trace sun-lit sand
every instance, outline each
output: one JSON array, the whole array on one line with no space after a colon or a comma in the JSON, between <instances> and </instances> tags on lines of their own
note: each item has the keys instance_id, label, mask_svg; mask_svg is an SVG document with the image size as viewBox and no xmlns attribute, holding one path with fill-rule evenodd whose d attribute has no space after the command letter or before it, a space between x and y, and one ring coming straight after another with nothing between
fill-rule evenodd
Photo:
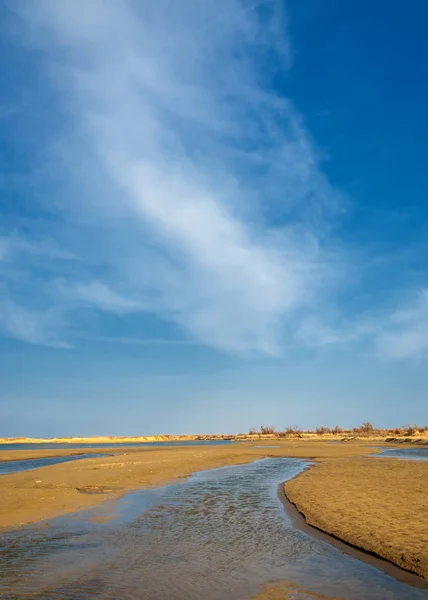
<instances>
[{"instance_id":1,"label":"sun-lit sand","mask_svg":"<svg viewBox=\"0 0 428 600\"><path fill-rule=\"evenodd\" d=\"M275 443L280 448L255 448L255 444L248 442L215 446L199 446L127 448L113 448L102 452L111 452L112 456L84 460L44 467L35 470L1 476L0 503L0 527L13 527L23 523L34 522L95 505L103 500L120 496L128 491L150 486L157 486L184 477L196 471L227 465L247 462L268 456L300 457L305 458L364 455L375 450L356 445L293 441ZM97 453L99 449L56 450L4 450L1 455L9 460L81 453Z\"/></svg>"},{"instance_id":2,"label":"sun-lit sand","mask_svg":"<svg viewBox=\"0 0 428 600\"><path fill-rule=\"evenodd\" d=\"M286 494L311 524L356 546L373 552L407 569L428 578L428 462L416 462L366 456L378 452L366 442L331 443L327 441L295 440L275 440L275 447L263 447L259 441L213 446L201 446L114 448L102 450L112 454L103 458L92 458L40 468L30 471L1 476L0 503L0 528L9 528L50 519L60 515L91 507L105 500L115 499L132 490L162 485L189 476L192 472L251 461L265 457L283 457L311 459L318 463L286 485ZM100 449L73 449L57 450L6 450L1 453L2 459L33 458L44 456L98 453Z\"/></svg>"},{"instance_id":3,"label":"sun-lit sand","mask_svg":"<svg viewBox=\"0 0 428 600\"><path fill-rule=\"evenodd\" d=\"M200 437L209 437L211 436L185 435L156 435L152 436L100 436L78 437L64 437L42 438L21 437L9 438L0 438L0 444L39 444L41 443L46 444L50 443L55 444L100 444L123 443L143 443L173 441L190 441L195 440ZM210 437L222 438L224 436L212 436Z\"/></svg>"},{"instance_id":4,"label":"sun-lit sand","mask_svg":"<svg viewBox=\"0 0 428 600\"><path fill-rule=\"evenodd\" d=\"M330 534L355 546L375 554L428 579L428 461L418 461L365 457L345 458L340 457L333 459L324 459L296 478L286 483L285 490L287 496L304 516L307 522Z\"/></svg>"},{"instance_id":5,"label":"sun-lit sand","mask_svg":"<svg viewBox=\"0 0 428 600\"><path fill-rule=\"evenodd\" d=\"M342 596L342 598L327 596L306 590L300 586L297 585L290 582L277 582L264 586L263 589L251 600L299 600L303 598L310 600L345 600Z\"/></svg>"},{"instance_id":6,"label":"sun-lit sand","mask_svg":"<svg viewBox=\"0 0 428 600\"><path fill-rule=\"evenodd\" d=\"M203 440L220 440L224 439L238 441L250 441L278 439L277 434L256 434L242 433L229 435L215 434L194 434L138 436L103 436L69 437L36 438L28 437L0 437L0 445L13 444L37 444L105 444L130 443L177 442ZM399 435L392 430L376 430L368 434L363 435L352 431L344 431L340 434L326 433L320 435L313 431L302 431L297 435L288 435L288 439L295 438L299 440L324 441L386 441L396 443L415 443L428 444L428 430L421 430L408 435L403 428Z\"/></svg>"}]
</instances>

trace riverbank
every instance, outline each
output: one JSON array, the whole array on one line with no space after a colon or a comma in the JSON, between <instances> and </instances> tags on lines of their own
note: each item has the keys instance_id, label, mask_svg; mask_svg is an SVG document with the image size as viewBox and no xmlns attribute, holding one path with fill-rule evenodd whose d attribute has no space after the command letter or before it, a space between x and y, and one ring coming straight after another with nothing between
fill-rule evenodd
<instances>
[{"instance_id":1,"label":"riverbank","mask_svg":"<svg viewBox=\"0 0 428 600\"><path fill-rule=\"evenodd\" d=\"M302 440L276 442L270 447L248 442L215 446L146 447L106 448L107 458L93 458L45 467L1 477L0 500L0 528L10 528L46 520L65 514L92 507L106 500L116 499L130 491L163 485L189 476L193 472L230 465L247 463L264 457L300 458L318 462L314 466L286 484L285 491L288 498L313 526L348 543L381 557L403 568L428 578L428 548L424 540L428 539L428 462L416 462L366 456L378 450L360 442L337 443ZM51 451L43 450L2 451L2 459L21 459L57 455L73 455L91 451L71 449Z\"/></svg>"},{"instance_id":2,"label":"riverbank","mask_svg":"<svg viewBox=\"0 0 428 600\"><path fill-rule=\"evenodd\" d=\"M428 461L409 461L377 457L338 457L320 459L308 470L285 484L284 489L287 497L304 517L307 523L336 538L363 550L385 559L428 580Z\"/></svg>"},{"instance_id":3,"label":"riverbank","mask_svg":"<svg viewBox=\"0 0 428 600\"><path fill-rule=\"evenodd\" d=\"M345 430L340 433L319 433L312 431L302 431L291 428L290 431L283 432L265 433L260 432L235 434L189 434L173 435L169 434L149 436L100 436L78 437L32 438L28 437L0 438L0 448L9 446L32 445L36 448L42 445L56 445L60 444L73 446L81 445L143 444L148 443L171 442L216 441L271 441L310 441L321 442L325 441L336 442L385 442L397 444L407 444L423 445L428 444L428 430L416 430L409 433L405 428L401 430L374 430L370 432L360 432L352 430Z\"/></svg>"},{"instance_id":4,"label":"riverbank","mask_svg":"<svg viewBox=\"0 0 428 600\"><path fill-rule=\"evenodd\" d=\"M103 450L111 455L104 458L87 458L83 460L43 467L35 470L1 476L0 501L0 528L9 528L45 520L82 509L91 507L105 500L117 498L130 491L165 484L187 476L194 472L228 465L245 463L269 456L309 459L360 456L377 451L360 444L336 444L304 441L275 443L275 447L256 448L252 443L229 444L217 446L204 446L113 448ZM1 452L8 455L9 460L52 455L51 451L29 451L22 450ZM73 455L83 450L55 450L56 455Z\"/></svg>"},{"instance_id":5,"label":"riverbank","mask_svg":"<svg viewBox=\"0 0 428 600\"><path fill-rule=\"evenodd\" d=\"M100 436L78 437L33 438L28 437L0 438L0 445L32 444L36 446L40 444L117 444L165 442L177 442L203 440L218 440L229 439L229 436L217 435L190 435L185 434L181 435L165 435L143 436Z\"/></svg>"}]
</instances>

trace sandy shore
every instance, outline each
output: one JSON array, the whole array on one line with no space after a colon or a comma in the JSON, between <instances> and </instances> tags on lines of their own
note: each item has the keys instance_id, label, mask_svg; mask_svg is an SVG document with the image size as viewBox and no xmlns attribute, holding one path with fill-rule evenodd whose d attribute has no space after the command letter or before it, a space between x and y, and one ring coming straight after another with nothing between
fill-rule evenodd
<instances>
[{"instance_id":1,"label":"sandy shore","mask_svg":"<svg viewBox=\"0 0 428 600\"><path fill-rule=\"evenodd\" d=\"M65 514L92 507L105 500L117 498L132 490L162 485L188 476L194 472L228 465L245 463L266 457L282 457L312 459L318 463L285 485L286 494L310 524L353 545L378 555L428 579L428 463L365 456L377 451L359 442L337 443L297 440L284 442L273 442L278 448L255 448L257 444L249 442L217 446L122 448L104 449L112 455L102 458L93 458L45 467L30 471L1 476L0 503L0 528L9 528L50 519ZM98 453L99 449L91 449L2 451L1 458L11 460L47 456Z\"/></svg>"},{"instance_id":2,"label":"sandy shore","mask_svg":"<svg viewBox=\"0 0 428 600\"><path fill-rule=\"evenodd\" d=\"M264 442L273 440L290 441L296 440L301 441L313 441L318 442L322 441L373 442L385 442L397 444L410 444L421 445L428 444L428 430L419 431L410 436L404 433L400 435L392 434L390 430L381 430L370 433L361 434L351 431L345 431L340 434L326 433L320 434L308 431L295 434L278 435L278 433L268 434L253 433L249 434L193 434L171 435L139 436L99 436L77 437L36 438L22 437L8 438L0 437L0 450L2 445L19 444L32 444L37 448L37 444L101 444L106 445L113 444L167 442L177 442L221 440Z\"/></svg>"},{"instance_id":3,"label":"sandy shore","mask_svg":"<svg viewBox=\"0 0 428 600\"><path fill-rule=\"evenodd\" d=\"M280 448L255 448L253 443L245 443L215 446L149 447L102 450L113 454L103 458L89 458L8 475L1 476L0 500L0 528L7 528L44 520L93 506L104 500L119 497L128 491L161 485L188 476L193 472L228 465L248 462L268 456L307 458L331 458L337 456L361 456L373 450L360 445L318 443L304 442L275 443ZM59 455L72 455L84 453L98 453L99 449L72 449L68 450L36 450L2 451L1 456L10 460Z\"/></svg>"},{"instance_id":4,"label":"sandy shore","mask_svg":"<svg viewBox=\"0 0 428 600\"><path fill-rule=\"evenodd\" d=\"M338 457L331 459L320 459L317 464L285 485L285 491L288 498L304 516L309 524L352 545L381 557L401 567L428 579L428 462L407 461L388 458Z\"/></svg>"},{"instance_id":5,"label":"sandy shore","mask_svg":"<svg viewBox=\"0 0 428 600\"><path fill-rule=\"evenodd\" d=\"M79 437L34 438L25 437L11 438L0 438L0 446L6 444L61 444L102 444L125 443L141 443L160 442L193 441L199 439L223 439L222 435L212 436L208 436L188 435L184 434L182 435L174 435L136 436L131 437L121 436L101 436Z\"/></svg>"}]
</instances>

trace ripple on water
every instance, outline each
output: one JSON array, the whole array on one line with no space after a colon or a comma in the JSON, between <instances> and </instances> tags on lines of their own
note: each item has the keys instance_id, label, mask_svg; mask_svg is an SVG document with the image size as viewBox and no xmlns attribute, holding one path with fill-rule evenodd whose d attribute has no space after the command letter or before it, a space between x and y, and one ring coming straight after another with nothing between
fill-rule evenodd
<instances>
[{"instance_id":1,"label":"ripple on water","mask_svg":"<svg viewBox=\"0 0 428 600\"><path fill-rule=\"evenodd\" d=\"M397 581L373 567L342 554L336 549L293 528L277 496L277 485L300 472L306 465L305 461L276 458L199 473L187 481L157 489L135 492L122 499L116 509L118 516L109 523L101 524L88 521L89 512L79 518L55 519L49 527L11 533L3 537L0 555L0 598L36 598L42 600L112 599L149 600L247 600L257 593L261 585L271 581L287 580L317 593L354 600L428 600L428 591L416 589Z\"/></svg>"},{"instance_id":2,"label":"ripple on water","mask_svg":"<svg viewBox=\"0 0 428 600\"><path fill-rule=\"evenodd\" d=\"M390 448L386 449L383 449L379 454L375 455L370 455L372 456L396 458L411 460L428 460L428 448Z\"/></svg>"},{"instance_id":3,"label":"ripple on water","mask_svg":"<svg viewBox=\"0 0 428 600\"><path fill-rule=\"evenodd\" d=\"M104 457L108 455L95 453L93 454L82 454L67 456L46 457L30 459L7 461L0 461L0 475L10 474L24 471L33 470L41 467L64 463L82 459Z\"/></svg>"}]
</instances>

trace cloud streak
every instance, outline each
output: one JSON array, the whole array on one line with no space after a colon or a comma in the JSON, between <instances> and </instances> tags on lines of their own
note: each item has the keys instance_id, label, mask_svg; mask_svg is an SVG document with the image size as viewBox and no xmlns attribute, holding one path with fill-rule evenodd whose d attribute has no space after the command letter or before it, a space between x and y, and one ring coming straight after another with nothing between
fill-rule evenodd
<instances>
[{"instance_id":1,"label":"cloud streak","mask_svg":"<svg viewBox=\"0 0 428 600\"><path fill-rule=\"evenodd\" d=\"M0 230L0 332L26 342L67 347L69 339L128 340L137 343L139 337L116 331L120 319L126 315L139 332L143 321L170 323L171 340L161 330L162 343L195 343L241 354L277 354L303 347L322 351L342 345L361 347L385 361L427 356L428 319L426 290L395 312L389 308L390 297L376 310L377 301L363 305L349 298L371 267L366 258L350 262L344 243L334 242L333 227L346 206L343 197L329 184L304 121L288 98L282 93L292 61L282 1L251 2L244 0L222 0L214 5L194 0L185 3L100 0L66 2L43 0L12 5L22 23L23 50L36 56L35 67L46 88L34 106L44 105L38 137L50 140L37 157L33 157L31 179L13 176L12 187L22 185L21 195L28 197L28 214L7 215ZM90 331L92 310L104 313L104 331ZM51 101L52 127L47 122L45 101ZM112 316L113 330L109 330L108 315ZM158 339L151 334L141 341ZM85 331L78 332L83 319Z\"/></svg>"},{"instance_id":2,"label":"cloud streak","mask_svg":"<svg viewBox=\"0 0 428 600\"><path fill-rule=\"evenodd\" d=\"M406 306L392 313L376 336L375 343L377 355L384 360L399 360L411 358L415 358L419 359L428 357L428 288L420 291L416 299L411 302Z\"/></svg>"},{"instance_id":3,"label":"cloud streak","mask_svg":"<svg viewBox=\"0 0 428 600\"><path fill-rule=\"evenodd\" d=\"M46 71L69 121L68 133L51 148L49 162L63 174L60 189L64 197L60 210L61 221L67 221L64 252L79 258L65 278L61 265L44 285L51 295L46 301L69 320L85 305L116 314L151 312L172 323L196 341L229 351L278 353L290 334L290 319L322 297L321 288L326 289L332 263L323 247L329 216L340 207L340 200L322 173L317 155L299 115L288 99L277 94L271 82L282 76L291 63L282 2L251 3L232 0L214 6L194 0L186 3L97 0L69 3L44 0L36 4L27 3L20 14L32 43L43 53ZM44 323L35 339L43 339ZM17 305L12 295L9 313Z\"/></svg>"}]
</instances>

